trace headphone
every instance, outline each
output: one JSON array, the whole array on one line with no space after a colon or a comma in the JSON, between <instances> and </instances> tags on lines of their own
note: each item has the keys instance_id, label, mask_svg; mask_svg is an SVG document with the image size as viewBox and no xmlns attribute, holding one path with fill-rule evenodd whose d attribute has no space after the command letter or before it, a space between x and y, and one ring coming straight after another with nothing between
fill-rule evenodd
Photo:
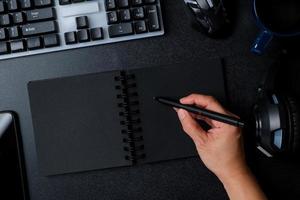
<instances>
[{"instance_id":1,"label":"headphone","mask_svg":"<svg viewBox=\"0 0 300 200\"><path fill-rule=\"evenodd\" d=\"M276 87L283 84L280 78L282 78L282 73L279 72L280 62L277 62L271 69L263 85L263 87L258 89L258 93L257 100L254 106L254 118L256 130L256 140L257 148L268 157L284 155L293 155L300 151L300 106L298 100L292 95Z\"/></svg>"}]
</instances>

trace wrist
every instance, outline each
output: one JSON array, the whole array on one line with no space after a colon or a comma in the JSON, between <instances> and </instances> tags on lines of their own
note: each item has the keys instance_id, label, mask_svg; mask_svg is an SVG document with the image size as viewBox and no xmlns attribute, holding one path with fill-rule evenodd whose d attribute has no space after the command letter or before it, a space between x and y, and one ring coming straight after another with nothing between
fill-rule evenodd
<instances>
[{"instance_id":1,"label":"wrist","mask_svg":"<svg viewBox=\"0 0 300 200\"><path fill-rule=\"evenodd\" d=\"M260 188L255 178L249 168L246 167L241 171L235 173L231 173L231 175L227 174L226 176L220 177L220 181L221 181L230 199L252 199L267 200L267 199L263 192Z\"/></svg>"},{"instance_id":2,"label":"wrist","mask_svg":"<svg viewBox=\"0 0 300 200\"><path fill-rule=\"evenodd\" d=\"M227 171L223 171L223 173L217 176L224 186L227 185L229 185L234 182L238 182L248 177L251 177L252 175L251 171L250 170L247 166L243 166L243 167L236 168L232 168L232 169Z\"/></svg>"}]
</instances>

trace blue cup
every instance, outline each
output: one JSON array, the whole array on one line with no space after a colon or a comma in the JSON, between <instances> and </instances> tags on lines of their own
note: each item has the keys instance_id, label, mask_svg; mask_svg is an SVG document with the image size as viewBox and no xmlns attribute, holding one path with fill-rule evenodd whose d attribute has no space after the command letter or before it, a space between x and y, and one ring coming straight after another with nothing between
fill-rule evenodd
<instances>
[{"instance_id":1,"label":"blue cup","mask_svg":"<svg viewBox=\"0 0 300 200\"><path fill-rule=\"evenodd\" d=\"M288 30L282 31L276 30L266 24L266 20L263 18L266 18L266 13L272 15L271 4L273 7L276 2L272 0L269 0L270 7L265 6L264 8L260 8L260 1L267 1L265 0L253 0L253 11L257 26L260 28L260 32L256 39L251 48L251 52L255 54L262 55L266 49L268 45L274 37L291 37L300 36L300 30L298 26L293 28L290 27ZM276 5L279 8L281 8L280 13L275 11L272 13L277 13L274 22L270 21L270 16L267 16L270 23L278 24L287 22L291 24L288 20L286 14L282 14L284 13L299 9L300 14L299 0L281 0L280 4ZM299 20L297 13L295 19L295 20ZM281 14L284 19L280 20ZM298 24L298 21L292 24Z\"/></svg>"}]
</instances>

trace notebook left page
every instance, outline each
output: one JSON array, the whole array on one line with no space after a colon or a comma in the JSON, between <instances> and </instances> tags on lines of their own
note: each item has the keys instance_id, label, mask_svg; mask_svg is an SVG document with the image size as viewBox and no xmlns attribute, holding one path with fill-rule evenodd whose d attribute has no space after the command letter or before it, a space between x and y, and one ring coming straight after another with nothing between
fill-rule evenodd
<instances>
[{"instance_id":1,"label":"notebook left page","mask_svg":"<svg viewBox=\"0 0 300 200\"><path fill-rule=\"evenodd\" d=\"M50 80L35 81L28 83L28 89L30 100L36 147L40 171L44 175L52 175L83 171L130 165L131 163L124 159L123 140L121 133L120 120L118 115L119 111L115 87L116 84L114 78L117 72L105 72L96 74L54 79Z\"/></svg>"}]
</instances>

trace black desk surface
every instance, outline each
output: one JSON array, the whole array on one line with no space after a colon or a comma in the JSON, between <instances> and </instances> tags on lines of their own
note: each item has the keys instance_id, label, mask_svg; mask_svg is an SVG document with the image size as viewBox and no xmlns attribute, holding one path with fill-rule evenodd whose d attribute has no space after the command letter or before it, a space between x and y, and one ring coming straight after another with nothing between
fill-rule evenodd
<instances>
[{"instance_id":1,"label":"black desk surface","mask_svg":"<svg viewBox=\"0 0 300 200\"><path fill-rule=\"evenodd\" d=\"M49 177L44 177L39 174L38 169L30 110L26 85L28 81L47 78L66 76L126 68L152 67L150 65L167 64L189 60L196 60L202 57L215 58L224 58L228 93L231 104L231 109L242 116L246 116L254 101L257 87L274 59L279 54L278 50L269 51L267 55L260 57L251 54L249 48L257 32L256 28L251 15L251 1L237 1L239 7L236 28L232 36L225 40L215 40L209 39L192 29L187 21L187 17L183 9L183 0L164 0L164 19L166 34L161 37L93 47L1 61L0 65L0 110L12 110L18 113L20 122L24 146L29 192L32 200L47 200L62 199L66 200L87 199L220 199L226 199L227 195L217 178L207 170L197 158L172 161L136 167L97 171ZM292 164L286 164L280 161L266 159L255 156L250 161L255 170L271 197L281 199L287 196L291 199L300 199L299 189L300 172L299 167ZM277 45L275 41L272 45L276 50Z\"/></svg>"}]
</instances>

